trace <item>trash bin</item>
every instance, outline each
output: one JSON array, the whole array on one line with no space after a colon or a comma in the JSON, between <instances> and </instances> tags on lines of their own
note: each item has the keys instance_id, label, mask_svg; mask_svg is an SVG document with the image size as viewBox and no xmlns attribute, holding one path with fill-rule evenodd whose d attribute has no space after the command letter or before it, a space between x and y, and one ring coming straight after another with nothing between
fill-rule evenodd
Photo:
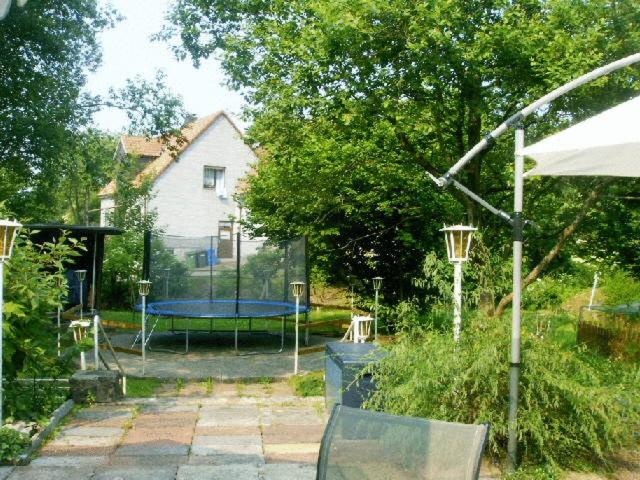
<instances>
[{"instance_id":1,"label":"trash bin","mask_svg":"<svg viewBox=\"0 0 640 480\"><path fill-rule=\"evenodd\" d=\"M325 402L327 410L331 410L336 403L355 408L360 408L362 404L376 388L372 376L368 374L358 379L360 373L368 364L377 362L385 355L384 350L372 343L351 343L334 342L326 344L325 367Z\"/></svg>"}]
</instances>

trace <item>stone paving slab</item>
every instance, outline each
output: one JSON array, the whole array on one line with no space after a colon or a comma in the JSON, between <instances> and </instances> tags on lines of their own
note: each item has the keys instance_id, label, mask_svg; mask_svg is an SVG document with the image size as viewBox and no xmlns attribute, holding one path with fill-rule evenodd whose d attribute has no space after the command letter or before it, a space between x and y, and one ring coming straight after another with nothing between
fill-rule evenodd
<instances>
[{"instance_id":1,"label":"stone paving slab","mask_svg":"<svg viewBox=\"0 0 640 480\"><path fill-rule=\"evenodd\" d=\"M68 457L89 456L97 457L98 456L103 456L107 457L114 453L116 448L116 445L101 447L96 447L77 445L58 445L51 443L42 448L40 453L44 456L64 456Z\"/></svg>"},{"instance_id":2,"label":"stone paving slab","mask_svg":"<svg viewBox=\"0 0 640 480\"><path fill-rule=\"evenodd\" d=\"M275 425L266 425L262 427L263 440L265 444L280 444L303 443L320 443L324 432L325 424L311 425L286 425L279 424Z\"/></svg>"},{"instance_id":3,"label":"stone paving slab","mask_svg":"<svg viewBox=\"0 0 640 480\"><path fill-rule=\"evenodd\" d=\"M316 467L311 465L303 464L268 464L261 468L262 476L262 480L315 480L316 476Z\"/></svg>"},{"instance_id":4,"label":"stone paving slab","mask_svg":"<svg viewBox=\"0 0 640 480\"><path fill-rule=\"evenodd\" d=\"M260 480L258 467L250 465L230 465L208 466L186 465L178 468L176 480Z\"/></svg>"},{"instance_id":5,"label":"stone paving slab","mask_svg":"<svg viewBox=\"0 0 640 480\"><path fill-rule=\"evenodd\" d=\"M76 457L68 456L64 457L58 456L42 456L33 460L30 464L31 466L50 467L93 467L106 464L108 461L108 456L97 456L93 457L81 456Z\"/></svg>"},{"instance_id":6,"label":"stone paving slab","mask_svg":"<svg viewBox=\"0 0 640 480\"><path fill-rule=\"evenodd\" d=\"M324 416L320 416L314 408L304 408L293 407L291 408L283 407L277 408L265 408L262 412L261 423L266 426L279 424L280 425L325 425L326 423Z\"/></svg>"},{"instance_id":7,"label":"stone paving slab","mask_svg":"<svg viewBox=\"0 0 640 480\"><path fill-rule=\"evenodd\" d=\"M129 431L128 434L122 443L123 445L132 444L142 444L150 442L156 442L163 441L169 443L177 443L186 445L190 445L192 443L193 433L193 429L189 427L185 428L134 428Z\"/></svg>"},{"instance_id":8,"label":"stone paving slab","mask_svg":"<svg viewBox=\"0 0 640 480\"><path fill-rule=\"evenodd\" d=\"M150 442L143 444L126 444L119 447L115 452L115 456L151 456L174 455L187 455L189 452L189 446L177 443L161 442Z\"/></svg>"},{"instance_id":9,"label":"stone paving slab","mask_svg":"<svg viewBox=\"0 0 640 480\"><path fill-rule=\"evenodd\" d=\"M188 460L188 455L170 455L155 455L133 456L122 455L116 456L112 456L108 465L112 467L139 466L149 466L153 467L158 466L166 466L166 468L170 468L174 465L177 470L178 465L187 464Z\"/></svg>"},{"instance_id":10,"label":"stone paving slab","mask_svg":"<svg viewBox=\"0 0 640 480\"><path fill-rule=\"evenodd\" d=\"M206 455L190 455L186 464L193 465L247 465L260 466L265 464L265 457L261 454L257 455L239 454L210 454Z\"/></svg>"},{"instance_id":11,"label":"stone paving slab","mask_svg":"<svg viewBox=\"0 0 640 480\"><path fill-rule=\"evenodd\" d=\"M115 427L77 426L78 427L66 428L60 435L64 437L76 436L95 437L120 437L124 434L124 429Z\"/></svg>"},{"instance_id":12,"label":"stone paving slab","mask_svg":"<svg viewBox=\"0 0 640 480\"><path fill-rule=\"evenodd\" d=\"M120 443L121 436L109 436L105 437L87 436L82 436L66 435L62 434L62 435L50 442L47 446L56 447L78 447L82 448L97 447L113 447Z\"/></svg>"},{"instance_id":13,"label":"stone paving slab","mask_svg":"<svg viewBox=\"0 0 640 480\"><path fill-rule=\"evenodd\" d=\"M229 426L225 427L221 426L203 426L197 423L194 434L196 436L220 436L243 435L241 436L252 435L261 436L261 430L259 426Z\"/></svg>"},{"instance_id":14,"label":"stone paving slab","mask_svg":"<svg viewBox=\"0 0 640 480\"><path fill-rule=\"evenodd\" d=\"M109 467L96 469L95 475L91 480L174 480L177 473L178 465L170 467L165 466L161 467L139 466L120 467L118 468Z\"/></svg>"},{"instance_id":15,"label":"stone paving slab","mask_svg":"<svg viewBox=\"0 0 640 480\"><path fill-rule=\"evenodd\" d=\"M241 457L243 456L262 457L262 447L260 444L256 445L237 445L209 445L195 444L191 446L191 454L199 456L208 456L231 455Z\"/></svg>"},{"instance_id":16,"label":"stone paving slab","mask_svg":"<svg viewBox=\"0 0 640 480\"><path fill-rule=\"evenodd\" d=\"M201 435L203 436L194 436L192 444L194 446L206 446L229 445L243 445L262 446L262 439L260 435L231 435L207 436Z\"/></svg>"},{"instance_id":17,"label":"stone paving slab","mask_svg":"<svg viewBox=\"0 0 640 480\"><path fill-rule=\"evenodd\" d=\"M70 467L53 467L45 468L31 465L26 467L16 467L12 473L6 478L9 480L90 480L94 473L94 467L82 467L78 468Z\"/></svg>"},{"instance_id":18,"label":"stone paving slab","mask_svg":"<svg viewBox=\"0 0 640 480\"><path fill-rule=\"evenodd\" d=\"M4 480L12 473L13 469L13 467L0 467L0 480Z\"/></svg>"}]
</instances>

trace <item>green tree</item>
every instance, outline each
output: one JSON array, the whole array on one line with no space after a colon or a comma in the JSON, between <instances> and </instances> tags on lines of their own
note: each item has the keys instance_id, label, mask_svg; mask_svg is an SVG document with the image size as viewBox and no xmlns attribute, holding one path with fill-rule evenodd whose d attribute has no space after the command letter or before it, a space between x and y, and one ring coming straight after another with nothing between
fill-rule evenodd
<instances>
[{"instance_id":1,"label":"green tree","mask_svg":"<svg viewBox=\"0 0 640 480\"><path fill-rule=\"evenodd\" d=\"M371 275L372 265L364 254L373 253L374 269L391 279L384 287L399 294L419 267L419 257L442 241L437 231L443 223L469 222L486 228L488 244L509 243L509 229L456 191L437 192L428 175L443 173L486 132L535 98L585 72L640 49L640 13L635 0L577 2L570 0L467 0L437 1L379 0L269 1L181 0L176 3L162 37L173 41L177 56L198 60L219 54L232 86L246 93L249 117L254 120L249 139L264 148L265 156L251 180L247 201L255 231L275 236L308 233L316 252L337 278L349 271L363 277ZM568 240L598 204L602 190L598 182L545 179L527 183L527 216L538 222L545 232L528 237L528 262L536 275L561 254ZM585 87L549 106L546 112L527 125L530 140L630 96L639 88L637 70L629 69ZM513 141L507 138L462 170L459 180L507 212L511 207Z\"/></svg>"},{"instance_id":2,"label":"green tree","mask_svg":"<svg viewBox=\"0 0 640 480\"><path fill-rule=\"evenodd\" d=\"M51 0L30 0L24 8L12 8L6 18L0 22L0 73L0 199L22 219L39 221L58 220L67 212L73 221L86 221L93 199L92 192L104 179L107 163L104 150L109 140L91 129L92 115L103 106L125 110L131 123L130 130L139 134L172 137L191 116L183 108L181 99L167 88L165 75L159 71L151 81L140 77L129 80L120 88L113 87L105 97L91 95L84 90L88 73L94 71L101 63L101 51L97 36L102 30L113 26L119 19L117 13L110 8L101 8L97 0L73 0L62 2Z\"/></svg>"}]
</instances>

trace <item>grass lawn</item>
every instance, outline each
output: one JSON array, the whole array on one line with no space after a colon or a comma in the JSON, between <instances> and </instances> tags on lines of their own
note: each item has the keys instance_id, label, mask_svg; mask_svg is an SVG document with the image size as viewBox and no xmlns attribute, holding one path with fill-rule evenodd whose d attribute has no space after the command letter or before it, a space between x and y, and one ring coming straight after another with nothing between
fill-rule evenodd
<instances>
[{"instance_id":1,"label":"grass lawn","mask_svg":"<svg viewBox=\"0 0 640 480\"><path fill-rule=\"evenodd\" d=\"M149 398L154 396L157 389L161 386L161 382L157 379L151 378L145 378L141 379L128 377L127 380L127 397Z\"/></svg>"},{"instance_id":2,"label":"grass lawn","mask_svg":"<svg viewBox=\"0 0 640 480\"><path fill-rule=\"evenodd\" d=\"M308 315L310 323L337 321L348 324L350 320L350 311L320 307L314 307ZM190 319L190 330L221 330L232 331L235 327L235 319ZM101 317L104 321L119 322L140 325L140 313L136 312L117 310L103 310ZM182 318L172 318L163 317L156 327L156 331L169 331L173 327L178 330L184 330L189 320ZM279 331L281 327L281 317L266 319L252 319L252 329L257 330ZM313 333L334 336L342 335L345 330L333 325L323 325L312 330ZM288 316L285 329L289 332L293 332L295 327L295 316ZM240 319L238 323L239 329L247 329L249 319ZM301 315L300 322L302 327L305 322L305 316Z\"/></svg>"}]
</instances>

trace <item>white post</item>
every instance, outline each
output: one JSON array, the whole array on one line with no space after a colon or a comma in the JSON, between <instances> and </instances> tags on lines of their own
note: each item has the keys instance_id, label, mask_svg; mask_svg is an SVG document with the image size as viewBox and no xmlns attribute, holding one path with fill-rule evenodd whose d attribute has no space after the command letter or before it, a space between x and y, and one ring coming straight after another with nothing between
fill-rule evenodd
<instances>
[{"instance_id":1,"label":"white post","mask_svg":"<svg viewBox=\"0 0 640 480\"><path fill-rule=\"evenodd\" d=\"M87 369L86 366L86 360L85 353L86 352L82 351L80 353L80 367L82 371L85 371Z\"/></svg>"},{"instance_id":2,"label":"white post","mask_svg":"<svg viewBox=\"0 0 640 480\"><path fill-rule=\"evenodd\" d=\"M377 344L378 338L378 314L379 290L375 288L375 299L374 320L374 340Z\"/></svg>"},{"instance_id":3,"label":"white post","mask_svg":"<svg viewBox=\"0 0 640 480\"><path fill-rule=\"evenodd\" d=\"M599 280L599 272L595 272L594 279L590 297L589 306L589 311L592 308L595 297L595 295Z\"/></svg>"},{"instance_id":4,"label":"white post","mask_svg":"<svg viewBox=\"0 0 640 480\"><path fill-rule=\"evenodd\" d=\"M95 370L99 370L99 345L98 328L99 316L96 314L93 319L93 326L94 348L94 364Z\"/></svg>"},{"instance_id":5,"label":"white post","mask_svg":"<svg viewBox=\"0 0 640 480\"><path fill-rule=\"evenodd\" d=\"M0 427L4 426L3 411L3 370L2 366L3 362L3 311L4 303L3 294L4 272L4 261L0 259Z\"/></svg>"},{"instance_id":6,"label":"white post","mask_svg":"<svg viewBox=\"0 0 640 480\"><path fill-rule=\"evenodd\" d=\"M142 325L141 329L142 339L141 343L142 349L142 375L144 376L145 372L146 352L146 295L142 295Z\"/></svg>"},{"instance_id":7,"label":"white post","mask_svg":"<svg viewBox=\"0 0 640 480\"><path fill-rule=\"evenodd\" d=\"M462 309L462 262L456 261L454 264L454 341L459 343L460 337L462 319L461 315Z\"/></svg>"},{"instance_id":8,"label":"white post","mask_svg":"<svg viewBox=\"0 0 640 480\"><path fill-rule=\"evenodd\" d=\"M295 341L294 364L294 374L297 375L298 373L298 365L299 359L298 361L299 339L299 301L300 299L298 295L296 295L296 306L295 329Z\"/></svg>"},{"instance_id":9,"label":"white post","mask_svg":"<svg viewBox=\"0 0 640 480\"><path fill-rule=\"evenodd\" d=\"M57 335L57 356L60 357L61 355L61 305L59 304L57 308L57 328L58 330Z\"/></svg>"},{"instance_id":10,"label":"white post","mask_svg":"<svg viewBox=\"0 0 640 480\"><path fill-rule=\"evenodd\" d=\"M517 417L521 355L520 349L521 345L521 306L522 272L523 222L522 216L523 204L523 188L524 156L515 155L514 182L513 251L513 293L512 316L511 360L510 371L509 404L508 439L508 467L509 471L515 471L517 464ZM524 148L524 128L520 125L515 131L515 152Z\"/></svg>"}]
</instances>

